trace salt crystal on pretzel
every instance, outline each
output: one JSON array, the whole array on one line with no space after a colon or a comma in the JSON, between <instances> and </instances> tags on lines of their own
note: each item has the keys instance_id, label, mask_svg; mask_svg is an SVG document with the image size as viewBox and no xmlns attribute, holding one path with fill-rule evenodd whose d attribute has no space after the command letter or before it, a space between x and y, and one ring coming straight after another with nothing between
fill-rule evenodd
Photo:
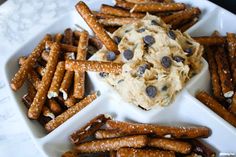
<instances>
[{"instance_id":1,"label":"salt crystal on pretzel","mask_svg":"<svg viewBox=\"0 0 236 157\"><path fill-rule=\"evenodd\" d=\"M82 100L80 102L69 108L61 114L57 116L54 120L49 121L45 126L46 130L49 132L53 131L55 129L70 118L77 113L87 106L94 100L97 98L98 94L99 93L95 92L87 96Z\"/></svg>"},{"instance_id":2,"label":"salt crystal on pretzel","mask_svg":"<svg viewBox=\"0 0 236 157\"><path fill-rule=\"evenodd\" d=\"M227 44L228 42L227 46L228 50L229 54L228 52L230 62L232 75L233 79L233 83L235 87L236 85L236 34L232 33L227 33Z\"/></svg>"},{"instance_id":3,"label":"salt crystal on pretzel","mask_svg":"<svg viewBox=\"0 0 236 157\"><path fill-rule=\"evenodd\" d=\"M76 4L76 8L79 13L90 27L105 46L107 49L116 53L119 54L118 47L116 43L113 40L107 33L100 23L98 22L88 7L84 2L81 1Z\"/></svg>"},{"instance_id":4,"label":"salt crystal on pretzel","mask_svg":"<svg viewBox=\"0 0 236 157\"><path fill-rule=\"evenodd\" d=\"M64 101L64 105L69 108L70 107L75 105L77 101L77 100L73 95L73 89L71 89L69 93L69 94L68 98Z\"/></svg>"},{"instance_id":5,"label":"salt crystal on pretzel","mask_svg":"<svg viewBox=\"0 0 236 157\"><path fill-rule=\"evenodd\" d=\"M210 148L198 140L194 139L190 141L193 146L192 152L193 152L199 155L207 157L215 157L216 155L216 153Z\"/></svg>"},{"instance_id":6,"label":"salt crystal on pretzel","mask_svg":"<svg viewBox=\"0 0 236 157\"><path fill-rule=\"evenodd\" d=\"M184 10L186 7L187 6L183 3L148 3L146 4L135 4L133 8L129 11L132 12L162 12L177 11Z\"/></svg>"},{"instance_id":7,"label":"salt crystal on pretzel","mask_svg":"<svg viewBox=\"0 0 236 157\"><path fill-rule=\"evenodd\" d=\"M191 20L178 28L181 32L185 32L186 31L191 27L198 22L198 18L195 18Z\"/></svg>"},{"instance_id":8,"label":"salt crystal on pretzel","mask_svg":"<svg viewBox=\"0 0 236 157\"><path fill-rule=\"evenodd\" d=\"M125 2L127 1L121 0L115 0L116 4L114 5L128 10L129 10L133 8L135 4L136 3Z\"/></svg>"},{"instance_id":9,"label":"salt crystal on pretzel","mask_svg":"<svg viewBox=\"0 0 236 157\"><path fill-rule=\"evenodd\" d=\"M48 61L49 52L48 52L44 50L41 55L42 59L46 61Z\"/></svg>"},{"instance_id":10,"label":"salt crystal on pretzel","mask_svg":"<svg viewBox=\"0 0 236 157\"><path fill-rule=\"evenodd\" d=\"M209 65L209 69L211 77L211 83L214 97L221 101L222 100L225 98L222 96L220 81L218 73L217 66L215 59L214 54L215 49L207 47L205 47L205 53L207 57L207 60Z\"/></svg>"},{"instance_id":11,"label":"salt crystal on pretzel","mask_svg":"<svg viewBox=\"0 0 236 157\"><path fill-rule=\"evenodd\" d=\"M63 35L61 33L57 33L54 38L54 41L60 43L62 41Z\"/></svg>"},{"instance_id":12,"label":"salt crystal on pretzel","mask_svg":"<svg viewBox=\"0 0 236 157\"><path fill-rule=\"evenodd\" d=\"M56 70L53 77L52 82L50 86L49 90L47 94L47 97L50 99L54 97L57 97L59 94L59 90L61 83L62 83L65 71L65 63L66 62L62 61L58 63L56 69Z\"/></svg>"},{"instance_id":13,"label":"salt crystal on pretzel","mask_svg":"<svg viewBox=\"0 0 236 157\"><path fill-rule=\"evenodd\" d=\"M101 39L100 41L97 37L93 36L89 36L89 44L93 45L94 46L98 49L101 49L103 45L101 41ZM79 31L74 31L74 35L78 40L80 38L81 32Z\"/></svg>"},{"instance_id":14,"label":"salt crystal on pretzel","mask_svg":"<svg viewBox=\"0 0 236 157\"><path fill-rule=\"evenodd\" d=\"M227 121L235 127L236 127L236 117L231 113L227 110L219 103L212 97L210 95L203 91L200 92L196 94L196 98L212 110L217 114Z\"/></svg>"},{"instance_id":15,"label":"salt crystal on pretzel","mask_svg":"<svg viewBox=\"0 0 236 157\"><path fill-rule=\"evenodd\" d=\"M37 93L31 106L29 109L28 113L28 117L32 119L38 119L38 117L39 117L43 107L46 100L47 92L50 86L53 76L54 73L56 69L56 67L58 60L60 49L59 45L56 43L54 43L51 47L51 52L50 50L49 58L48 62L46 66L46 71L42 79L38 89L37 88Z\"/></svg>"},{"instance_id":16,"label":"salt crystal on pretzel","mask_svg":"<svg viewBox=\"0 0 236 157\"><path fill-rule=\"evenodd\" d=\"M59 43L59 45L62 51L65 52L76 52L77 51L77 47L76 47L72 45L65 44ZM52 47L50 46L55 42L49 41L47 41L46 44L48 47Z\"/></svg>"},{"instance_id":17,"label":"salt crystal on pretzel","mask_svg":"<svg viewBox=\"0 0 236 157\"><path fill-rule=\"evenodd\" d=\"M125 17L141 18L145 16L145 14L143 13L130 13L129 11L119 8L120 7L111 6L103 4L100 9L101 14L102 13L116 16Z\"/></svg>"},{"instance_id":18,"label":"salt crystal on pretzel","mask_svg":"<svg viewBox=\"0 0 236 157\"><path fill-rule=\"evenodd\" d=\"M62 108L61 107L57 101L53 99L49 99L47 102L49 108L52 112L53 114L58 115L62 112Z\"/></svg>"},{"instance_id":19,"label":"salt crystal on pretzel","mask_svg":"<svg viewBox=\"0 0 236 157\"><path fill-rule=\"evenodd\" d=\"M75 144L78 144L82 142L83 140L92 135L105 124L107 120L110 120L110 117L105 116L104 114L101 114L97 116L87 123L87 124L77 131L73 133L70 137L71 142Z\"/></svg>"},{"instance_id":20,"label":"salt crystal on pretzel","mask_svg":"<svg viewBox=\"0 0 236 157\"><path fill-rule=\"evenodd\" d=\"M123 64L121 63L110 62L98 61L94 61L76 60L77 61L71 60L66 60L65 65L66 70L75 71L87 71L102 72L118 74L122 72L122 68Z\"/></svg>"},{"instance_id":21,"label":"salt crystal on pretzel","mask_svg":"<svg viewBox=\"0 0 236 157\"><path fill-rule=\"evenodd\" d=\"M140 19L134 18L127 18L117 17L115 18L111 18L101 19L97 20L100 21L98 22L105 26L121 26L132 23L136 22L136 21Z\"/></svg>"},{"instance_id":22,"label":"salt crystal on pretzel","mask_svg":"<svg viewBox=\"0 0 236 157\"><path fill-rule=\"evenodd\" d=\"M126 147L140 148L143 147L147 145L148 139L146 135L133 135L135 136L130 136L117 138L109 139L96 140L82 143L76 146L75 145L75 150L79 153L90 153L103 152L115 150L118 150L119 148Z\"/></svg>"},{"instance_id":23,"label":"salt crystal on pretzel","mask_svg":"<svg viewBox=\"0 0 236 157\"><path fill-rule=\"evenodd\" d=\"M101 130L97 130L95 133L95 138L98 139L102 139L113 138L125 136L126 135L118 130L111 130L99 129Z\"/></svg>"},{"instance_id":24,"label":"salt crystal on pretzel","mask_svg":"<svg viewBox=\"0 0 236 157\"><path fill-rule=\"evenodd\" d=\"M74 82L73 95L74 97L79 99L83 98L85 91L85 72L79 71L78 71L74 73ZM87 54L87 49L88 45L89 35L87 31L83 31L81 34L78 46L77 55L77 60L86 60Z\"/></svg>"},{"instance_id":25,"label":"salt crystal on pretzel","mask_svg":"<svg viewBox=\"0 0 236 157\"><path fill-rule=\"evenodd\" d=\"M177 138L187 138L208 137L210 134L210 129L206 127L200 126L193 127L173 126L165 126L154 124L144 124L138 123L122 122L110 120L109 119L106 123L106 125L107 129L118 130L122 133L127 134L153 134L162 137L169 135L172 137Z\"/></svg>"},{"instance_id":26,"label":"salt crystal on pretzel","mask_svg":"<svg viewBox=\"0 0 236 157\"><path fill-rule=\"evenodd\" d=\"M223 45L226 41L225 37L213 36L215 37L211 36L210 37L208 36L203 36L199 37L192 37L195 41L203 45L209 46L218 45Z\"/></svg>"},{"instance_id":27,"label":"salt crystal on pretzel","mask_svg":"<svg viewBox=\"0 0 236 157\"><path fill-rule=\"evenodd\" d=\"M168 150L184 154L187 154L191 152L191 148L192 148L191 144L190 144L187 142L170 139L162 138L150 138L148 144L149 147L154 147L159 148L164 150Z\"/></svg>"},{"instance_id":28,"label":"salt crystal on pretzel","mask_svg":"<svg viewBox=\"0 0 236 157\"><path fill-rule=\"evenodd\" d=\"M225 52L223 47L218 47L215 53L215 59L217 64L218 72L221 83L221 87L223 95L226 98L231 98L233 96L234 92L234 90L231 76L229 64L227 58L227 56Z\"/></svg>"},{"instance_id":29,"label":"salt crystal on pretzel","mask_svg":"<svg viewBox=\"0 0 236 157\"><path fill-rule=\"evenodd\" d=\"M117 152L116 156L119 157L175 157L175 153L174 152L166 151L157 150L147 149L143 149L127 148L120 148Z\"/></svg>"},{"instance_id":30,"label":"salt crystal on pretzel","mask_svg":"<svg viewBox=\"0 0 236 157\"><path fill-rule=\"evenodd\" d=\"M15 91L19 89L23 84L26 78L28 73L36 63L37 59L41 56L41 54L43 51L45 46L45 42L49 40L51 40L51 35L49 35L47 34L40 42L33 51L27 58L25 62L16 73L12 79L11 82L11 88Z\"/></svg>"},{"instance_id":31,"label":"salt crystal on pretzel","mask_svg":"<svg viewBox=\"0 0 236 157\"><path fill-rule=\"evenodd\" d=\"M61 157L78 157L76 153L72 151L68 151L64 153L63 153Z\"/></svg>"}]
</instances>

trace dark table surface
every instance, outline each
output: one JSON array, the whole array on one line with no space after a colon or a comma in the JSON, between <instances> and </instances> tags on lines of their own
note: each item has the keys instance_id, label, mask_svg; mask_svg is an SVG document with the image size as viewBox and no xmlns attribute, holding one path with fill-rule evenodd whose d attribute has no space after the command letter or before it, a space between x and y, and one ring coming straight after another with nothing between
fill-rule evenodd
<instances>
[{"instance_id":1,"label":"dark table surface","mask_svg":"<svg viewBox=\"0 0 236 157\"><path fill-rule=\"evenodd\" d=\"M219 5L220 6L221 6L226 9L234 13L235 15L236 13L236 0L209 0Z\"/></svg>"}]
</instances>

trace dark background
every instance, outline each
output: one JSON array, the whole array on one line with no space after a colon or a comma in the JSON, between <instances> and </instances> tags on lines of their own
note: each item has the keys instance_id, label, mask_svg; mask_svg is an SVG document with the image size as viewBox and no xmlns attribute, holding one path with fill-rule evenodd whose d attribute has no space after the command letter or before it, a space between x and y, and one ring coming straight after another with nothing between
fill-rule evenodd
<instances>
[{"instance_id":1,"label":"dark background","mask_svg":"<svg viewBox=\"0 0 236 157\"><path fill-rule=\"evenodd\" d=\"M226 9L234 13L235 15L236 13L236 0L209 0L219 5L220 6L221 6Z\"/></svg>"}]
</instances>

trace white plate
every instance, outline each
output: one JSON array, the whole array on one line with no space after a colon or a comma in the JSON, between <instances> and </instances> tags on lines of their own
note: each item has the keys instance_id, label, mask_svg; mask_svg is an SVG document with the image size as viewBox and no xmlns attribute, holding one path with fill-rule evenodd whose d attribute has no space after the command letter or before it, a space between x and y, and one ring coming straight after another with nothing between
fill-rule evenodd
<instances>
[{"instance_id":1,"label":"white plate","mask_svg":"<svg viewBox=\"0 0 236 157\"><path fill-rule=\"evenodd\" d=\"M232 152L236 153L236 129L220 117L206 107L197 100L194 97L195 92L201 89L209 91L210 81L207 63L203 60L204 66L201 72L189 81L185 88L178 96L174 102L164 109L159 107L156 108L150 111L144 111L134 105L125 103L115 91L102 81L100 79L95 73L89 73L90 87L92 90L101 90L101 96L98 98L87 107L64 123L51 133L47 134L43 127L38 122L29 120L27 116L27 111L24 105L21 101L21 97L26 93L26 88L25 86L15 93L8 86L8 90L11 96L11 101L15 106L31 136L41 151L46 156L54 157L60 156L62 152L68 150L71 146L70 142L68 138L70 134L84 125L91 119L97 115L103 113L108 113L114 115L115 119L128 121L130 120L139 122L150 123L160 123L173 125L180 124L185 124L204 125L212 129L212 135L203 141L208 143L218 152ZM215 30L217 30L224 35L227 32L236 32L236 16L210 2L203 0L192 1L190 0L177 0L177 1L186 3L192 6L198 6L203 11L199 22L192 27L187 32L194 36L209 35ZM52 33L63 32L66 27L75 28L75 23L86 29L92 34L90 29L75 10L52 22L50 26L39 32L35 32L29 41L23 44L21 48L14 52L12 56L8 58L5 64L5 80L9 85L11 79L19 68L18 65L17 60L19 56L28 55L46 33ZM98 1L88 4L92 10L98 10L103 2L104 3L112 5L114 3L109 0L102 1Z\"/></svg>"}]
</instances>

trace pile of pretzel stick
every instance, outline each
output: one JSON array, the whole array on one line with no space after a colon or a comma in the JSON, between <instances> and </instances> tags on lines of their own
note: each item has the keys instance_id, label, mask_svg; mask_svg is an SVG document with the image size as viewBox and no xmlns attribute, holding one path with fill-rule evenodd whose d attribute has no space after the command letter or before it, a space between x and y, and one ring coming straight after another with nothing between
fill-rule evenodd
<instances>
[{"instance_id":1,"label":"pile of pretzel stick","mask_svg":"<svg viewBox=\"0 0 236 157\"><path fill-rule=\"evenodd\" d=\"M86 87L85 72L79 72L67 71L65 68L65 61L69 59L74 60L82 60L86 62L88 57L102 47L102 43L95 37L89 36L88 32L84 31L73 31L69 28L66 28L63 35L59 33L53 36L49 34L45 36L28 56L23 56L19 58L19 69L16 73L11 82L11 88L15 91L21 88L25 80L28 84L28 92L23 96L22 100L28 109L28 116L30 119L37 120L45 127L48 132L52 131L82 109L92 102L98 96L98 92L94 92L86 95Z\"/></svg>"},{"instance_id":2,"label":"pile of pretzel stick","mask_svg":"<svg viewBox=\"0 0 236 157\"><path fill-rule=\"evenodd\" d=\"M84 154L88 154L92 155L103 154L99 156L122 157L139 157L144 156L151 157L164 156L162 157L183 156L190 156L201 155L204 157L211 157L215 156L215 152L207 146L196 139L199 138L206 138L210 135L210 131L207 127L199 126L190 127L178 126L167 126L155 124L148 124L125 122L118 121L112 120L111 116L101 114L96 117L89 122L79 130L74 132L70 137L72 144L74 144L73 149L64 153L61 157L70 157L83 156Z\"/></svg>"},{"instance_id":3,"label":"pile of pretzel stick","mask_svg":"<svg viewBox=\"0 0 236 157\"><path fill-rule=\"evenodd\" d=\"M205 46L205 57L209 65L209 69L211 77L212 96L207 93L203 91L197 93L196 97L203 103L236 128L236 34L228 32L226 36L220 36L218 32L214 32L212 36L198 37L194 39L199 42Z\"/></svg>"},{"instance_id":4,"label":"pile of pretzel stick","mask_svg":"<svg viewBox=\"0 0 236 157\"><path fill-rule=\"evenodd\" d=\"M195 24L198 20L201 13L200 9L196 7L187 7L187 4L179 3L175 3L169 0L115 0L115 6L110 6L105 4L101 5L100 11L93 11L93 15L98 19L98 22L104 26L106 30L112 33L113 32L122 25L132 23L143 17L148 13L161 17L164 22L172 26L172 29L178 29L183 32L184 32L189 28Z\"/></svg>"}]
</instances>

